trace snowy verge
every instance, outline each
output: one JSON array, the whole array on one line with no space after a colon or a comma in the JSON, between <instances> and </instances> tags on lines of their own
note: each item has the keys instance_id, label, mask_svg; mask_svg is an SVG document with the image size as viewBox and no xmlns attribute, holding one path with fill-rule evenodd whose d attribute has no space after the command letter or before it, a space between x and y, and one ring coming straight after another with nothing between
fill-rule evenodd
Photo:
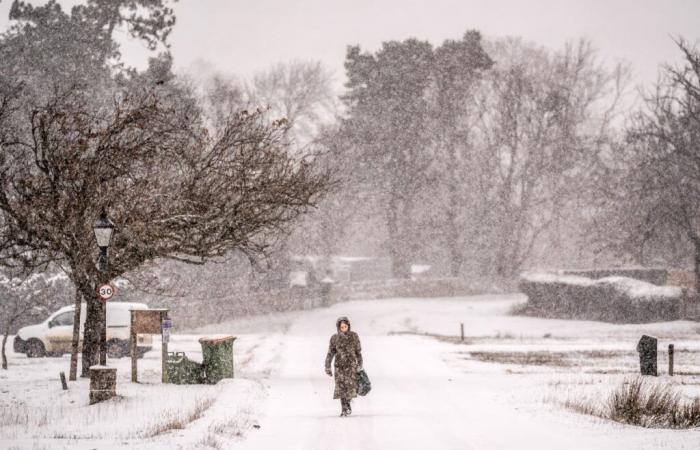
<instances>
[{"instance_id":1,"label":"snowy verge","mask_svg":"<svg viewBox=\"0 0 700 450\"><path fill-rule=\"evenodd\" d=\"M67 372L69 357L51 358L31 358L10 352L10 370L0 372L0 448L33 449L84 449L103 448L107 441L110 448L178 449L223 448L243 438L257 423L258 408L266 394L264 380L274 368L276 361L267 357L279 342L266 336L241 334L234 347L236 379L223 380L215 385L186 385L160 384L160 352L152 351L139 360L139 383L130 382L130 359L108 359L108 366L117 368L117 397L94 405L88 403L89 380L80 378L70 383L67 391L62 390L58 375L61 370ZM194 361L202 358L197 335L172 335L170 349L186 352Z\"/></svg>"}]
</instances>

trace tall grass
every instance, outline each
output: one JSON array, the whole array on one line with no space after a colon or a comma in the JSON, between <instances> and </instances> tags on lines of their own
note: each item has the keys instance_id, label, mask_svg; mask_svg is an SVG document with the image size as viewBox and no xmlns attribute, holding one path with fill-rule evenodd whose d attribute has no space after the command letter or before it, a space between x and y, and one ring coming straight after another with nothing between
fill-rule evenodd
<instances>
[{"instance_id":1,"label":"tall grass","mask_svg":"<svg viewBox=\"0 0 700 450\"><path fill-rule=\"evenodd\" d=\"M571 409L581 413L593 415L618 422L649 428L664 428L683 429L700 427L700 397L693 400L684 399L679 392L675 391L671 386L658 383L651 383L639 377L627 381L610 394L607 400L600 405L595 405L588 402L577 402L567 401L566 406Z\"/></svg>"},{"instance_id":2,"label":"tall grass","mask_svg":"<svg viewBox=\"0 0 700 450\"><path fill-rule=\"evenodd\" d=\"M206 411L214 404L215 398L205 398L203 399L197 399L193 407L189 409L173 411L167 414L164 414L160 421L155 423L143 433L143 437L150 438L155 437L170 431L184 429L190 423L201 418Z\"/></svg>"}]
</instances>

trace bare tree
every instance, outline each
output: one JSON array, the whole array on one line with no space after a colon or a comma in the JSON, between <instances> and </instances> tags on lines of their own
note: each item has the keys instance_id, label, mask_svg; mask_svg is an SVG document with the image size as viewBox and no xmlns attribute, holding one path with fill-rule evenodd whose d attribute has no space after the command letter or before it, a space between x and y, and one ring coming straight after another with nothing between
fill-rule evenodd
<instances>
[{"instance_id":1,"label":"bare tree","mask_svg":"<svg viewBox=\"0 0 700 450\"><path fill-rule=\"evenodd\" d=\"M664 73L655 90L646 95L645 106L632 120L628 130L626 144L608 166L613 181L605 190L608 214L604 217L614 229L620 230L619 238L611 242L614 248L643 259L645 251L654 250L655 254L671 256L676 263L678 254L669 253L669 249L686 248L694 265L696 289L700 289L700 216L697 206L700 202L700 51L680 38L677 44L685 59L683 67L665 67Z\"/></svg>"},{"instance_id":2,"label":"bare tree","mask_svg":"<svg viewBox=\"0 0 700 450\"><path fill-rule=\"evenodd\" d=\"M626 71L622 65L609 70L598 64L593 47L586 41L567 45L563 51L552 53L516 40L498 42L489 49L497 63L486 86L480 134L488 163L493 172L492 185L486 188L492 207L484 220L494 232L491 239L495 271L498 276L511 276L525 264L542 234L563 222L565 211L570 211L585 186L601 152L608 149L608 134L624 84Z\"/></svg>"},{"instance_id":3,"label":"bare tree","mask_svg":"<svg viewBox=\"0 0 700 450\"><path fill-rule=\"evenodd\" d=\"M245 109L255 109L255 107L248 102L243 86L233 77L227 77L219 73L215 73L200 81L199 93L204 117L216 133L224 128L228 117L233 112L241 111Z\"/></svg>"},{"instance_id":4,"label":"bare tree","mask_svg":"<svg viewBox=\"0 0 700 450\"><path fill-rule=\"evenodd\" d=\"M313 141L315 137L319 135L320 128L323 124L333 121L336 113L335 96L332 73L319 61L294 60L289 62L275 64L268 69L255 74L247 89L248 101L253 104L269 106L273 114L285 118L289 121L289 128L295 141L302 147Z\"/></svg>"},{"instance_id":5,"label":"bare tree","mask_svg":"<svg viewBox=\"0 0 700 450\"><path fill-rule=\"evenodd\" d=\"M0 120L0 145L4 150L0 160L0 211L3 217L0 232L0 259L6 263L20 263L29 267L56 261L66 266L71 278L88 304L83 352L83 374L98 358L104 305L95 298L95 285L130 271L157 257L199 264L236 248L253 258L265 251L269 237L284 231L293 220L316 203L328 184L328 175L315 169L313 155L290 156L286 146L284 121L268 121L263 113L243 111L229 116L223 130L214 137L203 125L197 102L170 81L154 88L136 79L110 102L102 102L97 109L78 87L55 91L46 103L29 109L19 96L5 95L0 102L6 112ZM104 207L118 227L112 242L108 275L104 278L95 267L95 250L91 226Z\"/></svg>"},{"instance_id":6,"label":"bare tree","mask_svg":"<svg viewBox=\"0 0 700 450\"><path fill-rule=\"evenodd\" d=\"M0 327L2 327L2 369L8 369L8 363L6 355L6 346L9 335L23 318L45 316L52 307L59 306L64 299L60 292L65 290L69 281L66 276L58 273L32 274L24 277L20 274L10 274L0 273L0 289L2 289L2 296L0 296Z\"/></svg>"}]
</instances>

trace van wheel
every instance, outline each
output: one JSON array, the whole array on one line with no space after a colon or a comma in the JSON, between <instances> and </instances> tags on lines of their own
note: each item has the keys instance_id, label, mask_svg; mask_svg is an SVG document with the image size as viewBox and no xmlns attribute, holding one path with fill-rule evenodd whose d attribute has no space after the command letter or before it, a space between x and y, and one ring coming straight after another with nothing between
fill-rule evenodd
<instances>
[{"instance_id":1,"label":"van wheel","mask_svg":"<svg viewBox=\"0 0 700 450\"><path fill-rule=\"evenodd\" d=\"M121 341L117 340L112 340L107 343L107 356L111 358L116 359L123 357L126 353L126 346Z\"/></svg>"},{"instance_id":2,"label":"van wheel","mask_svg":"<svg viewBox=\"0 0 700 450\"><path fill-rule=\"evenodd\" d=\"M26 354L28 358L45 357L46 353L44 345L40 340L36 339L28 339L26 349Z\"/></svg>"}]
</instances>

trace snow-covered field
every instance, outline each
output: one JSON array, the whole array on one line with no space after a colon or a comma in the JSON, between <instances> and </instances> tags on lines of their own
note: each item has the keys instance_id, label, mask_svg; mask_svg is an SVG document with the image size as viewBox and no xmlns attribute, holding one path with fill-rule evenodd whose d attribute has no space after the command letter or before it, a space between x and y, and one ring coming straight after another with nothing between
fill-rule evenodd
<instances>
[{"instance_id":1,"label":"snow-covered field","mask_svg":"<svg viewBox=\"0 0 700 450\"><path fill-rule=\"evenodd\" d=\"M675 343L677 377L662 376L654 382L671 383L689 399L700 394L700 323L684 322L637 325L624 325L517 317L507 314L514 305L525 300L521 295L433 299L392 299L341 303L330 308L252 317L173 335L170 350L185 351L192 359L201 359L197 337L213 333L230 333L239 337L235 344L236 378L213 386L160 385L160 352L152 351L139 364L141 384L131 384L128 358L108 361L119 369L118 399L89 407L87 379L70 384L69 391L62 391L57 373L68 369L68 357L33 359L10 353L10 371L0 371L0 449L122 448L171 449L201 448L333 450L350 449L539 449L699 449L700 430L655 430L617 424L569 411L562 405L567 401L601 402L613 388L637 373L636 342L643 333L658 336L661 350ZM369 396L355 400L351 418L339 418L339 402L332 399L333 381L323 373L323 362L336 317L347 314L362 341L365 366L374 386ZM659 355L660 371L665 375L666 353ZM459 340L460 323L465 323L465 343Z\"/></svg>"}]
</instances>

